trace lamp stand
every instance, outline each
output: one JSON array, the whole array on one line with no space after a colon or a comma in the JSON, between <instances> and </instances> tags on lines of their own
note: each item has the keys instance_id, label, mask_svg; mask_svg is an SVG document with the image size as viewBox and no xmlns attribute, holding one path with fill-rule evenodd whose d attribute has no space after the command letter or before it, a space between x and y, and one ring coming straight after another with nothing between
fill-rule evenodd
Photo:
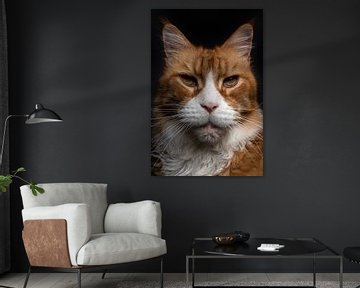
<instances>
[{"instance_id":1,"label":"lamp stand","mask_svg":"<svg viewBox=\"0 0 360 288\"><path fill-rule=\"evenodd\" d=\"M27 113L22 115L9 115L5 120L3 133L1 149L0 154L0 169L2 165L2 164L4 149L5 144L6 140L6 135L8 123L11 118L18 117L28 117ZM2 287L1 285L0 287Z\"/></svg>"}]
</instances>

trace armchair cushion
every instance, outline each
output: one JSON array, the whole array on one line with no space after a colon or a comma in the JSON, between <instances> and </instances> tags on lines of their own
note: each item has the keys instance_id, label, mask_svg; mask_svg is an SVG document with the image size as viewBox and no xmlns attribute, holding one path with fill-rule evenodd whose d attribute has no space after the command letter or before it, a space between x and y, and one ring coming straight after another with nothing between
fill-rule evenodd
<instances>
[{"instance_id":1,"label":"armchair cushion","mask_svg":"<svg viewBox=\"0 0 360 288\"><path fill-rule=\"evenodd\" d=\"M143 260L159 256L166 254L166 241L155 236L137 233L106 233L102 234L93 234L90 239L80 250L77 257L77 265L104 265L122 263Z\"/></svg>"},{"instance_id":2,"label":"armchair cushion","mask_svg":"<svg viewBox=\"0 0 360 288\"><path fill-rule=\"evenodd\" d=\"M107 202L107 184L87 183L49 183L45 184L39 184L39 186L45 189L45 193L35 198L32 194L29 185L20 186L24 209L35 207L46 206L53 206L70 203L81 203L88 204L90 212L92 227L92 233L104 233L104 227L103 223L106 210L108 205Z\"/></svg>"},{"instance_id":3,"label":"armchair cushion","mask_svg":"<svg viewBox=\"0 0 360 288\"><path fill-rule=\"evenodd\" d=\"M138 202L130 203L113 204L109 205L108 209L105 216L104 228L106 233L139 233L148 234L156 236L161 237L161 212L160 203L153 201L147 200Z\"/></svg>"},{"instance_id":4,"label":"armchair cushion","mask_svg":"<svg viewBox=\"0 0 360 288\"><path fill-rule=\"evenodd\" d=\"M89 209L88 205L84 204L63 204L65 205L36 207L24 209L22 211L23 221L29 220L50 219L65 219L67 223L67 235L69 252L70 256L71 264L75 266L77 265L76 256L80 248L90 239L91 231L91 221Z\"/></svg>"}]
</instances>

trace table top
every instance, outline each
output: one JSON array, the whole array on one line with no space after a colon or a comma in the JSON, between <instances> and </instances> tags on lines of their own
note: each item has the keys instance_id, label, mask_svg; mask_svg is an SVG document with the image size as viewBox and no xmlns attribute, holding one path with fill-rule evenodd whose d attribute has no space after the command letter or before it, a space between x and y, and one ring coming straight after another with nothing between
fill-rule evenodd
<instances>
[{"instance_id":1,"label":"table top","mask_svg":"<svg viewBox=\"0 0 360 288\"><path fill-rule=\"evenodd\" d=\"M191 256L203 256L220 257L224 256L231 257L231 256L238 257L281 257L302 257L304 256L311 257L315 256L320 257L342 257L337 252L315 238L250 238L248 241L231 245L218 245L213 242L211 238L195 238L193 241ZM285 246L277 251L261 251L256 248L263 244L278 244Z\"/></svg>"}]
</instances>

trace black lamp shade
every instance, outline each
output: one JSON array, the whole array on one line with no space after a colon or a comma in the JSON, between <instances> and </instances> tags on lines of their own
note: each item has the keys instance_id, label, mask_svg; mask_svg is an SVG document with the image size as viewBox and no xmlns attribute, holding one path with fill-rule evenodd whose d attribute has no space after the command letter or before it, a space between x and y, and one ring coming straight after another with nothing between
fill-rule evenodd
<instances>
[{"instance_id":1,"label":"black lamp shade","mask_svg":"<svg viewBox=\"0 0 360 288\"><path fill-rule=\"evenodd\" d=\"M27 124L34 124L50 122L61 122L63 121L61 117L58 114L51 110L43 107L44 106L40 104L36 104L35 106L35 110L29 114L26 121L24 122Z\"/></svg>"}]
</instances>

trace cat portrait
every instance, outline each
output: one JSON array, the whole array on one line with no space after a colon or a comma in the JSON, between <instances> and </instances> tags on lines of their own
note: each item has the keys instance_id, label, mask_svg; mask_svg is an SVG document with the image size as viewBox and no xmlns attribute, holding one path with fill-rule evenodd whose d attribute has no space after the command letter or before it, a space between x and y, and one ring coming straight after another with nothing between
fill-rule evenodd
<instances>
[{"instance_id":1,"label":"cat portrait","mask_svg":"<svg viewBox=\"0 0 360 288\"><path fill-rule=\"evenodd\" d=\"M164 58L164 64L157 85L152 105L152 175L161 176L263 176L263 116L262 109L258 100L258 85L252 66L251 52L254 44L253 40L254 28L252 23L242 23L224 42L212 47L207 47L192 43L182 31L168 20L162 20L161 38Z\"/></svg>"}]
</instances>

